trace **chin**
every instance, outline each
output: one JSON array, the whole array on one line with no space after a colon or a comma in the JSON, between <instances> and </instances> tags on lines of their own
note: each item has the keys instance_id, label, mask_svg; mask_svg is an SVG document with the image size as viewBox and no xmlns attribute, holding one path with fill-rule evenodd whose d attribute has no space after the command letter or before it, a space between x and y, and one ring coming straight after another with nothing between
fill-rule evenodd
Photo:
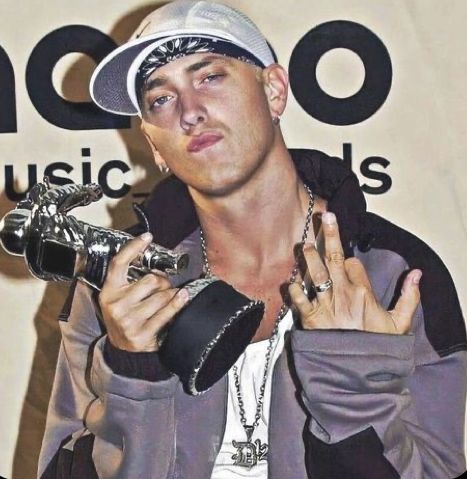
<instances>
[{"instance_id":1,"label":"chin","mask_svg":"<svg viewBox=\"0 0 467 479\"><path fill-rule=\"evenodd\" d=\"M177 177L191 188L203 195L215 197L220 197L228 195L242 188L249 183L261 167L263 162L260 158L252 157L248 157L247 152L228 152L224 149L221 151L214 151L218 145L214 145L214 148L209 148L195 159L186 158L185 165L191 164L190 171L180 169L180 174L176 171L176 167L172 170Z\"/></svg>"},{"instance_id":2,"label":"chin","mask_svg":"<svg viewBox=\"0 0 467 479\"><path fill-rule=\"evenodd\" d=\"M194 182L186 182L190 188L197 191L201 194L205 196L215 197L218 198L227 196L243 188L248 183L252 176L252 172L246 175L244 171L242 175L217 175L215 177L211 174L209 178L204 178L203 180Z\"/></svg>"},{"instance_id":3,"label":"chin","mask_svg":"<svg viewBox=\"0 0 467 479\"><path fill-rule=\"evenodd\" d=\"M193 190L204 196L215 197L223 197L228 195L234 191L238 187L234 184L224 182L220 183L216 182L208 183L203 182L202 184L189 184L187 183L190 190Z\"/></svg>"}]
</instances>

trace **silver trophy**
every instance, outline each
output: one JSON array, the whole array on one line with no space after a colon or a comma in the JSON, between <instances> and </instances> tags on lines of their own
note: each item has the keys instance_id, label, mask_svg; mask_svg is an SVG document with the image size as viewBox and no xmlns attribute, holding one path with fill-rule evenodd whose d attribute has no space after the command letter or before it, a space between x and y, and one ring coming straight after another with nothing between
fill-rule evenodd
<instances>
[{"instance_id":1,"label":"silver trophy","mask_svg":"<svg viewBox=\"0 0 467 479\"><path fill-rule=\"evenodd\" d=\"M110 261L133 236L118 230L91 225L66 214L73 208L87 205L102 198L102 191L99 185L93 184L82 185L72 184L51 187L46 177L43 183L36 184L22 201L0 221L0 243L8 253L24 257L28 268L34 276L47 281L69 281L77 279L100 291L104 283ZM160 359L170 371L179 376L189 394L196 395L206 391L229 370L254 336L264 313L264 303L248 298L220 279L211 276L191 281L183 286L189 293L190 300L177 315L167 331L159 351ZM189 259L187 253L178 253L152 242L128 268L128 277L131 282L155 270L163 271L170 275L177 274L186 269Z\"/></svg>"},{"instance_id":2,"label":"silver trophy","mask_svg":"<svg viewBox=\"0 0 467 479\"><path fill-rule=\"evenodd\" d=\"M77 278L98 290L102 289L110 260L133 237L129 234L113 229L94 226L67 215L71 209L98 201L102 196L101 186L92 183L87 185L69 184L51 188L46 177L43 183L36 184L29 192L26 199L18 203L17 207L5 215L0 224L0 240L5 250L11 254L25 257L27 265L34 276L47 281L69 281ZM130 279L146 274L155 269L172 274L178 273L188 266L188 254L176 253L152 242L148 247L131 265L128 273Z\"/></svg>"}]
</instances>

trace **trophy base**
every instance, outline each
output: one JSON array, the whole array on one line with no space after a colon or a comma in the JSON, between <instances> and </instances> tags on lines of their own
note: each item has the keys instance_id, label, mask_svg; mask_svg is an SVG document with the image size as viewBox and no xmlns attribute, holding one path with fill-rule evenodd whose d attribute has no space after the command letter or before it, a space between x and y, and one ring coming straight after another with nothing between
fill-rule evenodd
<instances>
[{"instance_id":1,"label":"trophy base","mask_svg":"<svg viewBox=\"0 0 467 479\"><path fill-rule=\"evenodd\" d=\"M209 388L226 374L251 341L259 325L264 313L264 303L260 301L252 301L222 280L215 279L202 289L183 310L178 313L170 327L159 351L160 359L169 371L179 376L188 394L196 395L206 392ZM204 282L207 280L203 279L197 281Z\"/></svg>"}]
</instances>

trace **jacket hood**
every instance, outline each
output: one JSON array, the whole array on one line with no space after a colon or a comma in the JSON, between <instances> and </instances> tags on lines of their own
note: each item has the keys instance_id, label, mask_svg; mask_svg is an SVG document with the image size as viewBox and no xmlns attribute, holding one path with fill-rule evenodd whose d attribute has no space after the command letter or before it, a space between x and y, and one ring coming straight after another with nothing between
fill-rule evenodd
<instances>
[{"instance_id":1,"label":"jacket hood","mask_svg":"<svg viewBox=\"0 0 467 479\"><path fill-rule=\"evenodd\" d=\"M290 153L301 179L311 188L312 192L328 201L328 210L334 212L338 219L341 237L346 256L352 256L352 248L358 237L360 217L366 210L366 203L356 175L339 160L317 150L295 149L289 149ZM146 230L148 226L157 243L172 249L199 227L199 221L191 197L185 184L174 176L170 176L158 184L141 206L148 220L148 225L144 226L144 222L130 229L130 233L137 234Z\"/></svg>"}]
</instances>

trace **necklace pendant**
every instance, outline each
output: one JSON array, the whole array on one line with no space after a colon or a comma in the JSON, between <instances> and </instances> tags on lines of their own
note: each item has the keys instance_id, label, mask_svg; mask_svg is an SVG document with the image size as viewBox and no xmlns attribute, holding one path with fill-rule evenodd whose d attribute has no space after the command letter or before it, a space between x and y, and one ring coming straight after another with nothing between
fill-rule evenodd
<instances>
[{"instance_id":1,"label":"necklace pendant","mask_svg":"<svg viewBox=\"0 0 467 479\"><path fill-rule=\"evenodd\" d=\"M254 426L250 425L245 425L244 428L245 431L247 436L247 442L250 443L251 443L251 439L254 431Z\"/></svg>"},{"instance_id":2,"label":"necklace pendant","mask_svg":"<svg viewBox=\"0 0 467 479\"><path fill-rule=\"evenodd\" d=\"M238 451L231 457L235 461L234 464L243 467L250 468L256 465L260 461L267 461L268 447L267 443L262 444L260 439L256 439L253 443L251 439L254 431L254 426L244 426L247 437L247 441L239 441L233 440L232 444Z\"/></svg>"}]
</instances>

